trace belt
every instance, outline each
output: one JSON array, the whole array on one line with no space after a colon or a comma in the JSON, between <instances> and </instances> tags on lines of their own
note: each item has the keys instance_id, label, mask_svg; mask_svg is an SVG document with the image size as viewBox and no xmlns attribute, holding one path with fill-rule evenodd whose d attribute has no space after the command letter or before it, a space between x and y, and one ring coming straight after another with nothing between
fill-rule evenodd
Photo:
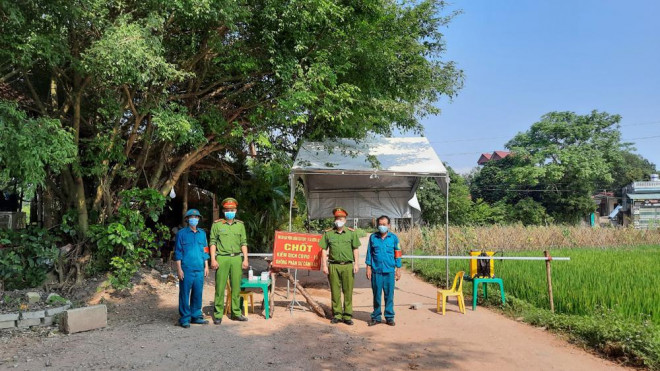
<instances>
[{"instance_id":1,"label":"belt","mask_svg":"<svg viewBox=\"0 0 660 371\"><path fill-rule=\"evenodd\" d=\"M217 254L217 256L228 257L232 257L241 255L241 253L233 253L231 254Z\"/></svg>"},{"instance_id":2,"label":"belt","mask_svg":"<svg viewBox=\"0 0 660 371\"><path fill-rule=\"evenodd\" d=\"M329 261L329 264L333 264L342 265L351 264L354 262L350 261L339 262L337 261Z\"/></svg>"}]
</instances>

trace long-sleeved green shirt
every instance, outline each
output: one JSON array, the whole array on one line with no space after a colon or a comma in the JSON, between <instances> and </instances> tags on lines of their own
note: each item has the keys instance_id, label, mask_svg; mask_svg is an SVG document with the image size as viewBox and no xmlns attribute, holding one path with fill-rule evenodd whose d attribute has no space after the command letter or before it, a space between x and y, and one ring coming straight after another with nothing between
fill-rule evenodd
<instances>
[{"instance_id":1,"label":"long-sleeved green shirt","mask_svg":"<svg viewBox=\"0 0 660 371\"><path fill-rule=\"evenodd\" d=\"M215 245L216 247L216 255L226 255L240 253L241 251L241 246L247 246L247 240L245 227L243 222L239 220L235 220L230 224L226 219L218 219L212 226L210 234L210 246Z\"/></svg>"}]
</instances>

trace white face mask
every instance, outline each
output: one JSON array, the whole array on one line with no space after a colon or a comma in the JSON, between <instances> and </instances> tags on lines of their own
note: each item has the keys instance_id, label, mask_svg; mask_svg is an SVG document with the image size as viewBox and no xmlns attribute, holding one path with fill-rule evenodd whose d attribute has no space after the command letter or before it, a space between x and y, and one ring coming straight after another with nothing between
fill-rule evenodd
<instances>
[{"instance_id":1,"label":"white face mask","mask_svg":"<svg viewBox=\"0 0 660 371\"><path fill-rule=\"evenodd\" d=\"M345 221L338 220L337 219L334 223L337 228L341 228L345 225Z\"/></svg>"}]
</instances>

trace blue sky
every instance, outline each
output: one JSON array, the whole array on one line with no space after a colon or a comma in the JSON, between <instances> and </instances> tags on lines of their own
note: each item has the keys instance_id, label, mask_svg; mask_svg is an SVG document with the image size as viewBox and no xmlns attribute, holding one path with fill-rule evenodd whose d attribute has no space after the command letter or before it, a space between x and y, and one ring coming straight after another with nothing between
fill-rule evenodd
<instances>
[{"instance_id":1,"label":"blue sky","mask_svg":"<svg viewBox=\"0 0 660 371\"><path fill-rule=\"evenodd\" d=\"M503 149L505 143L517 133L526 130L544 114L551 111L573 111L582 115L594 109L622 115L622 133L624 139L631 139L640 154L660 166L660 20L660 1L649 0L641 1L532 0L524 1L502 0L455 0L448 9L463 9L444 31L448 50L444 60L454 60L465 73L465 85L453 102L442 100L437 104L442 111L441 115L424 118L425 133L442 160L460 172L465 173L475 166L480 153ZM652 136L657 138L636 139Z\"/></svg>"}]
</instances>

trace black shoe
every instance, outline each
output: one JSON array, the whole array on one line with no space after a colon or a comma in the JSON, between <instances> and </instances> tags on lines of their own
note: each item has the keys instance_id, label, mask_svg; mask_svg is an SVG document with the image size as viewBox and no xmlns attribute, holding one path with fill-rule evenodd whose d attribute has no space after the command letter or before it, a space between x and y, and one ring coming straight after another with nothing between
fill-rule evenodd
<instances>
[{"instance_id":1,"label":"black shoe","mask_svg":"<svg viewBox=\"0 0 660 371\"><path fill-rule=\"evenodd\" d=\"M213 322L215 325L220 325L222 322L222 318L215 318L214 317Z\"/></svg>"},{"instance_id":2,"label":"black shoe","mask_svg":"<svg viewBox=\"0 0 660 371\"><path fill-rule=\"evenodd\" d=\"M394 319L387 319L386 324L390 326L395 326L395 322Z\"/></svg>"},{"instance_id":3,"label":"black shoe","mask_svg":"<svg viewBox=\"0 0 660 371\"><path fill-rule=\"evenodd\" d=\"M352 319L345 319L343 322L348 325L351 325L351 327L354 323Z\"/></svg>"},{"instance_id":4,"label":"black shoe","mask_svg":"<svg viewBox=\"0 0 660 371\"><path fill-rule=\"evenodd\" d=\"M336 324L340 322L341 320L338 318L332 318L331 322L329 323L333 324Z\"/></svg>"},{"instance_id":5,"label":"black shoe","mask_svg":"<svg viewBox=\"0 0 660 371\"><path fill-rule=\"evenodd\" d=\"M239 321L243 322L248 321L248 318L243 315L239 315L241 316L233 316L232 315L231 320L235 321Z\"/></svg>"},{"instance_id":6,"label":"black shoe","mask_svg":"<svg viewBox=\"0 0 660 371\"><path fill-rule=\"evenodd\" d=\"M204 319L195 319L191 321L192 324L196 324L205 325L209 323L209 321Z\"/></svg>"},{"instance_id":7,"label":"black shoe","mask_svg":"<svg viewBox=\"0 0 660 371\"><path fill-rule=\"evenodd\" d=\"M381 321L377 321L372 319L368 324L368 326L374 326L381 323Z\"/></svg>"},{"instance_id":8,"label":"black shoe","mask_svg":"<svg viewBox=\"0 0 660 371\"><path fill-rule=\"evenodd\" d=\"M181 324L179 325L183 328L190 328L190 324Z\"/></svg>"}]
</instances>

